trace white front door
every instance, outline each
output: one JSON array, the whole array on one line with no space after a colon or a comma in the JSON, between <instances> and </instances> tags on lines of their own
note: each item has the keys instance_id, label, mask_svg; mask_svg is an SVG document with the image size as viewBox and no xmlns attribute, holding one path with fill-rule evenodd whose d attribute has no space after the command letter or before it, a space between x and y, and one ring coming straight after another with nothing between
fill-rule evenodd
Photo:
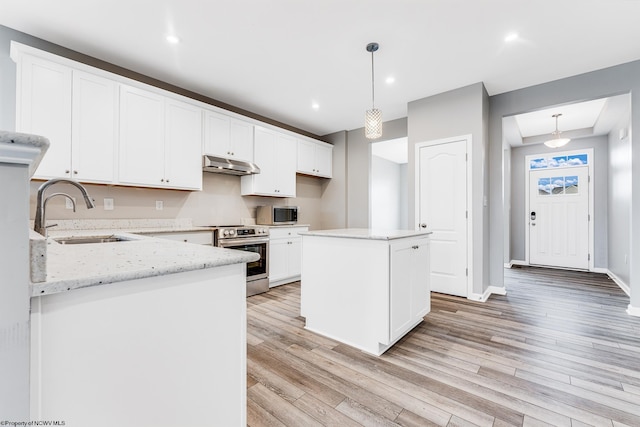
<instances>
[{"instance_id":1,"label":"white front door","mask_svg":"<svg viewBox=\"0 0 640 427\"><path fill-rule=\"evenodd\" d=\"M589 269L589 181L588 166L583 167L531 170L529 178L529 202L530 264L568 268Z\"/></svg>"},{"instance_id":2,"label":"white front door","mask_svg":"<svg viewBox=\"0 0 640 427\"><path fill-rule=\"evenodd\" d=\"M418 184L418 228L432 231L431 239L430 264L431 291L466 297L468 293L467 274L467 193L466 139L435 145L419 147Z\"/></svg>"}]
</instances>

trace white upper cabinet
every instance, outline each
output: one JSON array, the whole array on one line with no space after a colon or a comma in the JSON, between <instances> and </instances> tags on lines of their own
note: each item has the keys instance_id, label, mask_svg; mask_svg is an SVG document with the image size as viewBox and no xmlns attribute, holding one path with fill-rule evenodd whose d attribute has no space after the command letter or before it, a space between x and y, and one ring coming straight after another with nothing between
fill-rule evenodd
<instances>
[{"instance_id":1,"label":"white upper cabinet","mask_svg":"<svg viewBox=\"0 0 640 427\"><path fill-rule=\"evenodd\" d=\"M201 110L188 104L137 88L121 85L120 94L120 131L119 182L123 184L185 189L201 189L202 183L201 160Z\"/></svg>"},{"instance_id":2,"label":"white upper cabinet","mask_svg":"<svg viewBox=\"0 0 640 427\"><path fill-rule=\"evenodd\" d=\"M202 189L202 110L187 103L172 99L166 98L165 103L165 180L169 187L191 189Z\"/></svg>"},{"instance_id":3,"label":"white upper cabinet","mask_svg":"<svg viewBox=\"0 0 640 427\"><path fill-rule=\"evenodd\" d=\"M33 177L47 179L57 177L73 178L85 182L109 183L113 181L116 142L117 118L117 85L110 80L25 54L19 63L18 94L18 115L17 131L38 134L50 138L51 146Z\"/></svg>"},{"instance_id":4,"label":"white upper cabinet","mask_svg":"<svg viewBox=\"0 0 640 427\"><path fill-rule=\"evenodd\" d=\"M320 141L316 142L307 140L297 139L297 173L329 178L332 178L332 153L333 147L329 144Z\"/></svg>"},{"instance_id":5,"label":"white upper cabinet","mask_svg":"<svg viewBox=\"0 0 640 427\"><path fill-rule=\"evenodd\" d=\"M72 130L71 177L84 182L93 182L112 183L115 179L115 171L117 142L118 98L118 87L116 83L110 80L84 72L73 70Z\"/></svg>"},{"instance_id":6,"label":"white upper cabinet","mask_svg":"<svg viewBox=\"0 0 640 427\"><path fill-rule=\"evenodd\" d=\"M254 151L254 161L261 171L259 174L241 177L241 195L257 195L279 197L296 197L296 162L297 150L296 139L286 134L255 126Z\"/></svg>"},{"instance_id":7,"label":"white upper cabinet","mask_svg":"<svg viewBox=\"0 0 640 427\"><path fill-rule=\"evenodd\" d=\"M17 123L16 130L20 132L36 134L44 136L50 140L50 146L35 173L34 178L47 178L69 176L71 153L71 130L72 72L69 68L33 57L24 54L18 63L17 86Z\"/></svg>"},{"instance_id":8,"label":"white upper cabinet","mask_svg":"<svg viewBox=\"0 0 640 427\"><path fill-rule=\"evenodd\" d=\"M210 111L205 110L204 142L203 149L204 154L208 154L245 161L253 161L253 150L254 132L252 124Z\"/></svg>"}]
</instances>

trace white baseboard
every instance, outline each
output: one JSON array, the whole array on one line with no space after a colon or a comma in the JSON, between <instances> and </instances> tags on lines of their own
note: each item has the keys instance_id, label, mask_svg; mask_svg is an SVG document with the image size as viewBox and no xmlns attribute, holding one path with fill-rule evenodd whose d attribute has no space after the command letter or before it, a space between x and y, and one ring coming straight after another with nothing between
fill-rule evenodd
<instances>
[{"instance_id":1,"label":"white baseboard","mask_svg":"<svg viewBox=\"0 0 640 427\"><path fill-rule=\"evenodd\" d=\"M471 293L467 298L470 300L481 302L486 302L492 294L501 295L506 295L506 288L504 287L493 286L489 286L483 294Z\"/></svg>"},{"instance_id":2,"label":"white baseboard","mask_svg":"<svg viewBox=\"0 0 640 427\"><path fill-rule=\"evenodd\" d=\"M523 260L512 260L508 263L509 265L508 269L515 265L522 266L529 266L529 264L527 261ZM505 266L507 265L506 263Z\"/></svg>"},{"instance_id":3,"label":"white baseboard","mask_svg":"<svg viewBox=\"0 0 640 427\"><path fill-rule=\"evenodd\" d=\"M607 269L606 273L623 291L628 296L630 296L630 288L628 284L627 284L623 281L617 276L614 273Z\"/></svg>"},{"instance_id":4,"label":"white baseboard","mask_svg":"<svg viewBox=\"0 0 640 427\"><path fill-rule=\"evenodd\" d=\"M590 272L606 274L610 273L608 272L610 271L606 268L596 267L592 269L591 268Z\"/></svg>"},{"instance_id":5,"label":"white baseboard","mask_svg":"<svg viewBox=\"0 0 640 427\"><path fill-rule=\"evenodd\" d=\"M626 311L630 316L640 317L640 307L633 307L630 303Z\"/></svg>"}]
</instances>

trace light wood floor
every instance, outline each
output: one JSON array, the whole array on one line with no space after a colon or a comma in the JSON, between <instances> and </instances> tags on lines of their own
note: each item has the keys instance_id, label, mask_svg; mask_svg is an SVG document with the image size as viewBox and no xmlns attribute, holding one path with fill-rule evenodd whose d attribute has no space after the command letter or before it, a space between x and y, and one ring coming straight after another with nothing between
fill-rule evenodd
<instances>
[{"instance_id":1,"label":"light wood floor","mask_svg":"<svg viewBox=\"0 0 640 427\"><path fill-rule=\"evenodd\" d=\"M640 319L625 314L629 298L605 275L530 268L505 269L506 296L493 296L484 304L450 296L432 293L432 309L423 322L381 357L375 357L304 330L304 318L299 316L300 284L295 283L274 288L267 293L248 298L248 425L253 426L433 426L586 426L640 426Z\"/></svg>"}]
</instances>

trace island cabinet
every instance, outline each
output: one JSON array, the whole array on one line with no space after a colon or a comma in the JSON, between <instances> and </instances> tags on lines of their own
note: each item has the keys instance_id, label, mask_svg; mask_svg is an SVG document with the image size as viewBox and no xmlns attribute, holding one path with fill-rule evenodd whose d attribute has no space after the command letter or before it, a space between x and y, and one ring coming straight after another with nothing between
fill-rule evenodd
<instances>
[{"instance_id":1,"label":"island cabinet","mask_svg":"<svg viewBox=\"0 0 640 427\"><path fill-rule=\"evenodd\" d=\"M269 257L269 285L272 287L295 281L300 279L301 272L302 252L302 239L299 233L308 231L308 226L299 226L291 227L280 226L270 228Z\"/></svg>"},{"instance_id":2,"label":"island cabinet","mask_svg":"<svg viewBox=\"0 0 640 427\"><path fill-rule=\"evenodd\" d=\"M302 234L301 315L306 318L306 329L339 341L375 355L380 355L422 321L424 317L430 310L429 261L429 234L403 230L378 232L364 229L312 231Z\"/></svg>"},{"instance_id":3,"label":"island cabinet","mask_svg":"<svg viewBox=\"0 0 640 427\"><path fill-rule=\"evenodd\" d=\"M254 161L260 169L260 173L241 177L241 194L278 197L296 197L296 139L286 134L261 127L255 127L254 142Z\"/></svg>"},{"instance_id":4,"label":"island cabinet","mask_svg":"<svg viewBox=\"0 0 640 427\"><path fill-rule=\"evenodd\" d=\"M232 118L228 116L205 110L204 117L204 133L203 154L212 155L244 161L253 162L253 124Z\"/></svg>"}]
</instances>

